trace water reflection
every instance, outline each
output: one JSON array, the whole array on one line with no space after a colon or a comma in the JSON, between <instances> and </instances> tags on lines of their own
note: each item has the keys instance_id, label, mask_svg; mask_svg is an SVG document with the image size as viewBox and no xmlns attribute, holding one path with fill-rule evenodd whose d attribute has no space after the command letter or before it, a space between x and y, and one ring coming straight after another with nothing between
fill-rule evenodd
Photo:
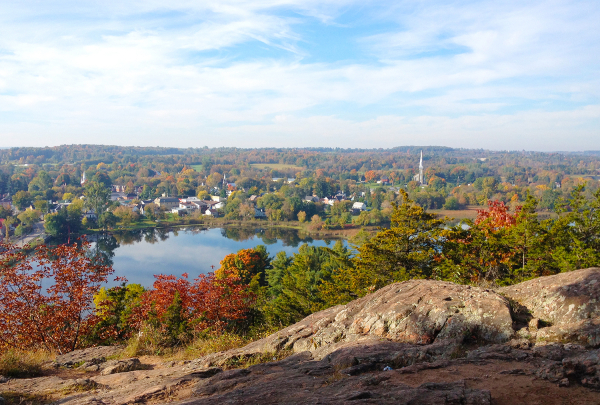
<instances>
[{"instance_id":1,"label":"water reflection","mask_svg":"<svg viewBox=\"0 0 600 405\"><path fill-rule=\"evenodd\" d=\"M305 243L316 246L330 245L332 240L314 239L293 229L273 228L214 228L191 227L176 229L143 229L94 235L88 239L93 242L91 254L100 256L115 267L115 276L124 276L131 282L139 283L146 286L152 285L155 274L169 274L180 275L188 272L191 278L212 271L219 267L219 262L228 254L262 244L266 246L270 256L275 256L278 252L285 251L289 256L298 251L299 246Z\"/></svg>"}]
</instances>

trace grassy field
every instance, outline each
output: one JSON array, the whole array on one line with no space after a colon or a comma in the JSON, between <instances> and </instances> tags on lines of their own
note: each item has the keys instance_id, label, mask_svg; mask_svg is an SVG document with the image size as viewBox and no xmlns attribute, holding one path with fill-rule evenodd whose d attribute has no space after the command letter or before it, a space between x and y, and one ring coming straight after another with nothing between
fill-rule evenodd
<instances>
[{"instance_id":1,"label":"grassy field","mask_svg":"<svg viewBox=\"0 0 600 405\"><path fill-rule=\"evenodd\" d=\"M298 166L289 164L275 164L259 163L255 163L250 166L261 169L267 168L265 169L280 170L294 169L297 170L303 170L303 167Z\"/></svg>"},{"instance_id":2,"label":"grassy field","mask_svg":"<svg viewBox=\"0 0 600 405\"><path fill-rule=\"evenodd\" d=\"M191 168L198 172L200 172L202 169L202 165L200 164L198 165L190 165Z\"/></svg>"},{"instance_id":3,"label":"grassy field","mask_svg":"<svg viewBox=\"0 0 600 405\"><path fill-rule=\"evenodd\" d=\"M475 219L477 215L477 210L485 209L485 207L475 206L468 206L464 209L460 210L447 210L443 209L433 210L428 210L428 212L435 213L442 216L446 216L457 220L466 219Z\"/></svg>"}]
</instances>

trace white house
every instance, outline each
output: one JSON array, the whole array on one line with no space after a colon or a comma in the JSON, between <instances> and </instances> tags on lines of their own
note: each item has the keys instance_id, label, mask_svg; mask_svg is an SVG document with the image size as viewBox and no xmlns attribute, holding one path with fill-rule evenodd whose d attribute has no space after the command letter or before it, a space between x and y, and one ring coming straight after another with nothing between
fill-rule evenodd
<instances>
[{"instance_id":1,"label":"white house","mask_svg":"<svg viewBox=\"0 0 600 405\"><path fill-rule=\"evenodd\" d=\"M366 208L366 206L364 202L354 202L352 208L353 210L357 210L364 211Z\"/></svg>"}]
</instances>

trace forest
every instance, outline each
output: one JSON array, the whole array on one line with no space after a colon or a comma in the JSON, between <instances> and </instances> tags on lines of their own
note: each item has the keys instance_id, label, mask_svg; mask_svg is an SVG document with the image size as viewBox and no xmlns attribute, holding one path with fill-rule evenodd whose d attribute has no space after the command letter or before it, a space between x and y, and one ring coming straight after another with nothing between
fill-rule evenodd
<instances>
[{"instance_id":1,"label":"forest","mask_svg":"<svg viewBox=\"0 0 600 405\"><path fill-rule=\"evenodd\" d=\"M403 147L374 150L313 148L300 149L176 148L156 148L89 145L66 145L46 148L15 148L0 150L0 183L2 234L13 233L18 236L26 234L39 219L50 213L48 232L55 235L124 227L150 225L149 221L183 219L154 205L151 200L164 195L172 197L196 197L203 200L219 199L222 203L211 216L234 220L254 220L258 218L278 223L294 221L305 224L307 229L329 229L389 224L393 204L399 202L402 189L421 207L459 218L474 218L477 209L486 205L488 200L501 201L513 209L531 196L537 199L536 213L549 216L556 210L558 202L568 197L575 188L585 184L584 195L589 199L600 186L600 154L596 152L574 153L553 153L456 149L444 147ZM421 151L423 152L424 182L415 181ZM127 194L118 202L100 189ZM205 218L205 212L183 212L189 218ZM60 203L69 209L62 213L55 212ZM143 216L137 208L141 201L146 203Z\"/></svg>"}]
</instances>

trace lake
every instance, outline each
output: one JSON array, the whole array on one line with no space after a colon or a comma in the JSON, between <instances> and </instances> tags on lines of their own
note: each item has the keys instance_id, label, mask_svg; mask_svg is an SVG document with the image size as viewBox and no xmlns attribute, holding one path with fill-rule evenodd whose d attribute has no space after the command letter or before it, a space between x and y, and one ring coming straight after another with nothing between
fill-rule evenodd
<instances>
[{"instance_id":1,"label":"lake","mask_svg":"<svg viewBox=\"0 0 600 405\"><path fill-rule=\"evenodd\" d=\"M278 252L283 251L290 255L296 252L303 243L315 246L334 246L336 239L319 239L299 234L297 230L277 228L272 229L254 228L214 228L191 227L174 230L156 229L148 229L99 235L89 238L95 249L99 250L112 261L115 272L109 279L122 275L132 283L138 283L149 288L154 281L154 274L172 274L178 276L188 272L190 280L201 274L213 271L219 268L219 262L227 255L242 249L252 248L258 245L265 245L270 256L274 257ZM114 281L108 285L116 285Z\"/></svg>"}]
</instances>

